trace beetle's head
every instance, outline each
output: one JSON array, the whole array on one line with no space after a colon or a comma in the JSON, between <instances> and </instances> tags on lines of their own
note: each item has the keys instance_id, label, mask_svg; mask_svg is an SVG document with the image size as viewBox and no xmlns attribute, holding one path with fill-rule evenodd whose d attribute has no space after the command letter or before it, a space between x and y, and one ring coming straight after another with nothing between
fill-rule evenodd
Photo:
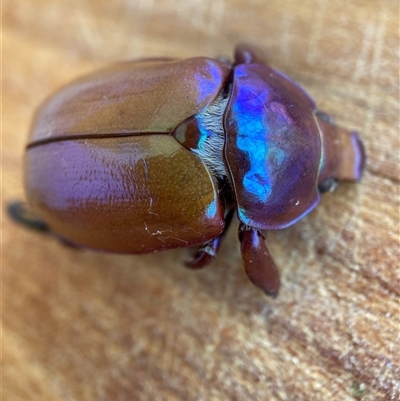
<instances>
[{"instance_id":1,"label":"beetle's head","mask_svg":"<svg viewBox=\"0 0 400 401\"><path fill-rule=\"evenodd\" d=\"M357 132L352 131L348 131L340 127L333 124L328 120L316 112L316 121L320 131L322 146L322 150L319 175L318 184L321 185L328 180L342 181L357 181L361 179L365 165L366 160L364 147Z\"/></svg>"}]
</instances>

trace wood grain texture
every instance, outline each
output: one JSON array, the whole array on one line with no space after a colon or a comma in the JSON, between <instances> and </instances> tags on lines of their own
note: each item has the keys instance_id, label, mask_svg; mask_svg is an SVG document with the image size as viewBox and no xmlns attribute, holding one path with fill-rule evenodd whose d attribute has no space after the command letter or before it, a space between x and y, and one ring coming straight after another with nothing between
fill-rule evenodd
<instances>
[{"instance_id":1,"label":"wood grain texture","mask_svg":"<svg viewBox=\"0 0 400 401\"><path fill-rule=\"evenodd\" d=\"M34 110L52 91L78 76L115 61L150 56L176 57L230 55L236 42L248 41L264 49L271 64L300 82L316 100L320 108L336 116L336 121L345 127L359 130L366 146L368 159L364 180L358 185L341 185L334 193L326 195L318 209L293 227L267 235L270 249L282 271L282 290L277 300L268 299L248 282L242 269L235 226L228 234L217 260L206 270L192 272L182 268L189 251L177 250L143 256L117 256L70 249L49 238L14 225L2 212L2 394L4 400L350 400L399 400L400 394L399 329L399 36L399 3L395 0L290 0L286 1L192 0L124 0L118 1L82 0L3 0L2 146L2 204L23 197L21 168L24 146Z\"/></svg>"}]
</instances>

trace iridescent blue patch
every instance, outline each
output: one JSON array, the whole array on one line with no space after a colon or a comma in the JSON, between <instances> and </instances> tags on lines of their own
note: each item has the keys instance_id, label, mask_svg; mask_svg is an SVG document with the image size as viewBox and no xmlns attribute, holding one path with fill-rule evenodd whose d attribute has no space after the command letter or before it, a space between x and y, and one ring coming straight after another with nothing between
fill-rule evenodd
<instances>
[{"instance_id":1,"label":"iridescent blue patch","mask_svg":"<svg viewBox=\"0 0 400 401\"><path fill-rule=\"evenodd\" d=\"M200 72L200 71L194 74L194 77L196 81L196 86L198 90L198 95L197 104L199 104L209 97L210 93L214 92L216 83L221 82L221 69L219 65L215 63L210 63L207 65L208 69Z\"/></svg>"}]
</instances>

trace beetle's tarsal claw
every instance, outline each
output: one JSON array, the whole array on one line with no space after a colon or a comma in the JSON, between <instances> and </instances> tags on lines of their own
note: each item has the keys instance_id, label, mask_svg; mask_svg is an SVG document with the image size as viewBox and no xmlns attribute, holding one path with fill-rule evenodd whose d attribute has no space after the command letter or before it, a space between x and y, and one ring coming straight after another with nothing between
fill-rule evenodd
<instances>
[{"instance_id":1,"label":"beetle's tarsal claw","mask_svg":"<svg viewBox=\"0 0 400 401\"><path fill-rule=\"evenodd\" d=\"M199 250L196 254L192 260L185 262L185 266L191 269L195 270L200 269L206 266L212 262L214 260L215 256L209 254L209 253Z\"/></svg>"},{"instance_id":2,"label":"beetle's tarsal claw","mask_svg":"<svg viewBox=\"0 0 400 401\"><path fill-rule=\"evenodd\" d=\"M7 211L12 220L26 227L39 231L44 232L48 232L49 228L47 224L36 216L28 206L25 202L18 201L11 203L7 206Z\"/></svg>"},{"instance_id":3,"label":"beetle's tarsal claw","mask_svg":"<svg viewBox=\"0 0 400 401\"><path fill-rule=\"evenodd\" d=\"M204 244L198 249L196 254L192 260L185 263L186 267L193 269L198 269L202 268L206 266L214 260L218 252L221 241L223 237L225 230L222 234L215 238ZM225 227L228 227L232 217L231 211L228 215L226 220L227 222Z\"/></svg>"}]
</instances>

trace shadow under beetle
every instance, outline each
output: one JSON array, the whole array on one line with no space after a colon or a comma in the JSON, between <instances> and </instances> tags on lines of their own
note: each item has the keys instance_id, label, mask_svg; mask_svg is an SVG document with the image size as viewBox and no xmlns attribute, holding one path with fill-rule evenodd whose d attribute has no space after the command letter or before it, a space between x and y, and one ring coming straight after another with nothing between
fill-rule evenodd
<instances>
[{"instance_id":1,"label":"shadow under beetle","mask_svg":"<svg viewBox=\"0 0 400 401\"><path fill-rule=\"evenodd\" d=\"M361 177L365 162L363 146L357 134L334 125L330 117L317 109L314 102L301 87L284 75L268 66L249 46L237 46L233 63L223 59L200 57L183 60L160 58L121 63L79 79L62 89L45 102L36 115L27 147L25 163L25 188L29 207L40 220L30 216L28 211L17 204L11 206L10 213L18 220L26 224L49 230L69 244L109 252L137 254L200 245L197 254L187 265L195 269L205 266L216 256L221 241L235 211L239 219L239 237L245 270L251 282L269 295L277 296L280 284L279 273L265 243L265 231L283 229L298 221L318 204L322 192L332 190L339 180L358 181Z\"/></svg>"}]
</instances>

